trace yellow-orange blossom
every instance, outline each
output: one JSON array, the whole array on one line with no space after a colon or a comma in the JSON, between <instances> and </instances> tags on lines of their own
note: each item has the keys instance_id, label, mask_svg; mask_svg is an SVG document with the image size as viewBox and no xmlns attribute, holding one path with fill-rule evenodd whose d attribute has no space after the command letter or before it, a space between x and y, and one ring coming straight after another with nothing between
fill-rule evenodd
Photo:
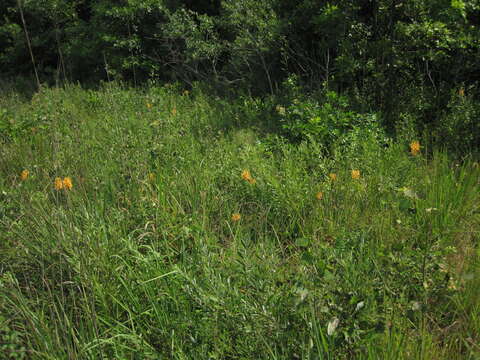
<instances>
[{"instance_id":1,"label":"yellow-orange blossom","mask_svg":"<svg viewBox=\"0 0 480 360\"><path fill-rule=\"evenodd\" d=\"M360 170L353 170L352 169L351 174L352 179L359 179L361 175L360 174Z\"/></svg>"},{"instance_id":2,"label":"yellow-orange blossom","mask_svg":"<svg viewBox=\"0 0 480 360\"><path fill-rule=\"evenodd\" d=\"M23 181L24 181L28 178L29 174L29 171L27 170L23 170L20 175L20 179Z\"/></svg>"},{"instance_id":3,"label":"yellow-orange blossom","mask_svg":"<svg viewBox=\"0 0 480 360\"><path fill-rule=\"evenodd\" d=\"M251 175L249 171L250 170L244 169L246 170L243 170L241 175L242 179L250 183L250 184L254 184L256 181Z\"/></svg>"},{"instance_id":4,"label":"yellow-orange blossom","mask_svg":"<svg viewBox=\"0 0 480 360\"><path fill-rule=\"evenodd\" d=\"M68 190L71 190L73 188L73 184L71 178L69 177L65 177L63 180L63 187Z\"/></svg>"},{"instance_id":5,"label":"yellow-orange blossom","mask_svg":"<svg viewBox=\"0 0 480 360\"><path fill-rule=\"evenodd\" d=\"M65 177L62 181L62 178L58 177L56 179L55 177L54 186L55 190L59 190L63 189L67 190L71 190L73 187L72 179L69 177Z\"/></svg>"},{"instance_id":6,"label":"yellow-orange blossom","mask_svg":"<svg viewBox=\"0 0 480 360\"><path fill-rule=\"evenodd\" d=\"M412 141L410 145L410 151L412 155L416 156L420 151L420 145L419 141Z\"/></svg>"},{"instance_id":7,"label":"yellow-orange blossom","mask_svg":"<svg viewBox=\"0 0 480 360\"><path fill-rule=\"evenodd\" d=\"M241 215L238 213L234 213L233 215L232 213L231 219L233 222L237 222L241 219Z\"/></svg>"}]
</instances>

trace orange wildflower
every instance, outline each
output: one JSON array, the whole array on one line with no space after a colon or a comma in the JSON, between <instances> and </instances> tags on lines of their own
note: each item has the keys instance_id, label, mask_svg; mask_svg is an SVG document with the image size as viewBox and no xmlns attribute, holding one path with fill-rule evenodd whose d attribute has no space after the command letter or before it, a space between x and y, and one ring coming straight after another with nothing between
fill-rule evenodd
<instances>
[{"instance_id":1,"label":"orange wildflower","mask_svg":"<svg viewBox=\"0 0 480 360\"><path fill-rule=\"evenodd\" d=\"M246 169L244 169L241 175L242 179L250 183L251 184L255 184L256 180L252 177L250 171Z\"/></svg>"},{"instance_id":2,"label":"orange wildflower","mask_svg":"<svg viewBox=\"0 0 480 360\"><path fill-rule=\"evenodd\" d=\"M241 219L241 215L238 213L234 213L233 215L232 213L231 219L233 222L237 222Z\"/></svg>"},{"instance_id":3,"label":"orange wildflower","mask_svg":"<svg viewBox=\"0 0 480 360\"><path fill-rule=\"evenodd\" d=\"M352 169L351 174L352 179L359 179L361 175L360 174L360 170L353 170Z\"/></svg>"},{"instance_id":4,"label":"orange wildflower","mask_svg":"<svg viewBox=\"0 0 480 360\"><path fill-rule=\"evenodd\" d=\"M331 173L328 175L331 181L335 181L337 178L337 174L333 173Z\"/></svg>"},{"instance_id":5,"label":"orange wildflower","mask_svg":"<svg viewBox=\"0 0 480 360\"><path fill-rule=\"evenodd\" d=\"M413 141L410 145L410 151L412 155L417 156L420 151L420 145L419 141Z\"/></svg>"},{"instance_id":6,"label":"orange wildflower","mask_svg":"<svg viewBox=\"0 0 480 360\"><path fill-rule=\"evenodd\" d=\"M61 178L60 177L56 177L54 183L55 190L58 190L56 191L63 189L64 184Z\"/></svg>"},{"instance_id":7,"label":"orange wildflower","mask_svg":"<svg viewBox=\"0 0 480 360\"><path fill-rule=\"evenodd\" d=\"M322 200L323 196L323 192L319 191L320 192L317 192L315 196L317 200Z\"/></svg>"},{"instance_id":8,"label":"orange wildflower","mask_svg":"<svg viewBox=\"0 0 480 360\"><path fill-rule=\"evenodd\" d=\"M65 177L63 180L63 187L67 190L71 190L73 188L73 184L71 178L69 177Z\"/></svg>"},{"instance_id":9,"label":"orange wildflower","mask_svg":"<svg viewBox=\"0 0 480 360\"><path fill-rule=\"evenodd\" d=\"M29 171L27 170L23 170L20 175L20 179L23 181L27 180L27 179L29 175Z\"/></svg>"}]
</instances>

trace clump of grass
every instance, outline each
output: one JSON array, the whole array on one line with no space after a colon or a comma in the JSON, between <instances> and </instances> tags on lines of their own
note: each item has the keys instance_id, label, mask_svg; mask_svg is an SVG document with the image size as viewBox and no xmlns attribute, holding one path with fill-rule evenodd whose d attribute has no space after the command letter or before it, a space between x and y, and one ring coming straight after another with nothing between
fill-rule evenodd
<instances>
[{"instance_id":1,"label":"clump of grass","mask_svg":"<svg viewBox=\"0 0 480 360\"><path fill-rule=\"evenodd\" d=\"M35 95L31 101L5 101L11 126L9 135L0 139L0 251L3 259L0 269L0 351L11 358L262 358L325 358L406 359L475 358L479 353L478 234L480 229L478 180L480 171L470 159L456 165L446 154L434 152L428 160L420 151L420 142L386 139L367 130L355 129L335 144L327 157L321 144L311 139L295 145L250 125L259 123L259 100L252 99L238 103L212 99L195 88L188 95L174 87L154 88L141 92L110 85L96 92L74 87L47 90ZM230 118L241 111L245 119ZM271 107L281 117L282 108Z\"/></svg>"}]
</instances>

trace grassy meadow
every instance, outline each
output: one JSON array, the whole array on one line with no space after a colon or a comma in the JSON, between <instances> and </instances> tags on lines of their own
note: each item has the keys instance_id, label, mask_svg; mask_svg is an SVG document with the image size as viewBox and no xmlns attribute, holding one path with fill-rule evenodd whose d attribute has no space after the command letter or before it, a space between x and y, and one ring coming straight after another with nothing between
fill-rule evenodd
<instances>
[{"instance_id":1,"label":"grassy meadow","mask_svg":"<svg viewBox=\"0 0 480 360\"><path fill-rule=\"evenodd\" d=\"M282 108L271 99L261 100L245 97L230 101L205 95L201 90L183 91L173 85L133 91L114 84L95 91L72 86L61 89L46 89L29 99L7 92L0 97L0 292L0 359L435 359L480 359L480 252L478 247L480 226L480 169L474 159L455 160L442 150L427 148L425 140L406 130L393 140L374 127L352 129L327 149L314 139L291 143L279 135Z\"/></svg>"}]
</instances>

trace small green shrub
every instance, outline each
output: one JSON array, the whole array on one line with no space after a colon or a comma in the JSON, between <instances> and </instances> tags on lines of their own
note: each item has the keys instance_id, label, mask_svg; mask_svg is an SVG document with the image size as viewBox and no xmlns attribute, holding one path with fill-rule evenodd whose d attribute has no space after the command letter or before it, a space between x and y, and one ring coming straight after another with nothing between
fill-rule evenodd
<instances>
[{"instance_id":1,"label":"small green shrub","mask_svg":"<svg viewBox=\"0 0 480 360\"><path fill-rule=\"evenodd\" d=\"M361 123L362 117L361 115L349 109L349 105L347 99L332 91L328 91L325 94L324 102L320 102L312 99L302 98L294 98L287 107L278 106L277 111L282 118L284 131L286 136L294 141L301 141L310 138L321 143L328 149L335 141L357 125Z\"/></svg>"},{"instance_id":2,"label":"small green shrub","mask_svg":"<svg viewBox=\"0 0 480 360\"><path fill-rule=\"evenodd\" d=\"M447 107L447 111L441 120L437 131L441 142L449 151L459 154L465 154L475 150L480 143L480 104L476 102L469 96L465 95L463 89L452 94L450 101Z\"/></svg>"}]
</instances>

